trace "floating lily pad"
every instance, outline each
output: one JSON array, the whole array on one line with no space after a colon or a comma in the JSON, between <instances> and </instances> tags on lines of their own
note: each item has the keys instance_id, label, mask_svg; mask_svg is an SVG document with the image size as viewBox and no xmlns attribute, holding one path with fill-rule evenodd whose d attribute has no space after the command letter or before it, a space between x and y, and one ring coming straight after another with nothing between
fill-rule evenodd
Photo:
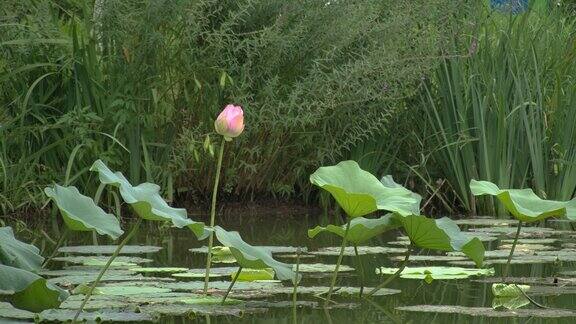
<instances>
[{"instance_id":1,"label":"floating lily pad","mask_svg":"<svg viewBox=\"0 0 576 324\"><path fill-rule=\"evenodd\" d=\"M299 272L304 273L334 273L336 265L332 264L312 263L314 264L299 264ZM349 272L354 271L354 268L346 265L340 265L338 272ZM297 265L293 265L293 270L295 271Z\"/></svg>"},{"instance_id":2,"label":"floating lily pad","mask_svg":"<svg viewBox=\"0 0 576 324\"><path fill-rule=\"evenodd\" d=\"M24 270L0 264L0 290L3 295L11 295L7 297L11 304L18 308L34 312L39 312L45 309L58 307L69 295L66 291L48 282L43 278L34 273Z\"/></svg>"},{"instance_id":3,"label":"floating lily pad","mask_svg":"<svg viewBox=\"0 0 576 324\"><path fill-rule=\"evenodd\" d=\"M399 240L397 241L391 241L387 242L388 245L403 246L408 246L410 245L410 241L408 240Z\"/></svg>"},{"instance_id":4,"label":"floating lily pad","mask_svg":"<svg viewBox=\"0 0 576 324\"><path fill-rule=\"evenodd\" d=\"M570 218L576 217L576 198L571 201L560 201L546 200L542 199L530 189L501 189L496 185L487 181L481 181L471 180L470 187L472 194L477 196L484 195L496 196L498 199L515 218L523 222L533 222L556 216L567 216Z\"/></svg>"},{"instance_id":5,"label":"floating lily pad","mask_svg":"<svg viewBox=\"0 0 576 324\"><path fill-rule=\"evenodd\" d=\"M174 208L168 205L164 199L159 195L160 187L152 183L143 183L134 187L124 176L121 172L113 172L100 160L95 161L90 170L98 172L101 183L118 187L121 195L124 201L131 205L138 216L151 221L169 221L177 228L187 227L200 239L206 238L209 234L204 227L204 223L194 221L188 218L186 210L181 208Z\"/></svg>"},{"instance_id":6,"label":"floating lily pad","mask_svg":"<svg viewBox=\"0 0 576 324\"><path fill-rule=\"evenodd\" d=\"M135 281L175 281L175 279L169 278L162 278L145 276L132 274L133 275L127 275L109 274L107 271L99 282L112 282ZM93 282L97 276L97 274L91 274L87 275L65 276L48 279L48 282L61 285L62 286L68 286L81 284L85 284Z\"/></svg>"},{"instance_id":7,"label":"floating lily pad","mask_svg":"<svg viewBox=\"0 0 576 324\"><path fill-rule=\"evenodd\" d=\"M2 264L33 272L39 270L44 259L39 253L39 249L32 245L22 242L15 238L13 231L11 227L0 227L0 264Z\"/></svg>"},{"instance_id":8,"label":"floating lily pad","mask_svg":"<svg viewBox=\"0 0 576 324\"><path fill-rule=\"evenodd\" d=\"M511 259L511 264L538 264L553 263L559 261L559 258L555 256L539 256L535 255L531 256L516 256ZM508 259L488 259L484 261L485 265L502 264L506 264ZM452 265L463 266L470 266L475 265L469 261L452 261L447 263Z\"/></svg>"},{"instance_id":9,"label":"floating lily pad","mask_svg":"<svg viewBox=\"0 0 576 324\"><path fill-rule=\"evenodd\" d=\"M467 218L465 219L459 219L454 221L459 225L474 226L504 226L517 225L518 221L517 220L509 219L482 218Z\"/></svg>"},{"instance_id":10,"label":"floating lily pad","mask_svg":"<svg viewBox=\"0 0 576 324\"><path fill-rule=\"evenodd\" d=\"M104 286L96 287L93 293L95 295L113 295L117 296L138 295L147 294L145 295L155 294L159 294L164 293L171 292L171 289L165 288L146 286L136 286L130 285L126 286L120 285L106 285ZM74 290L74 294L85 294L86 290L88 287L84 285L80 285Z\"/></svg>"},{"instance_id":11,"label":"floating lily pad","mask_svg":"<svg viewBox=\"0 0 576 324\"><path fill-rule=\"evenodd\" d=\"M512 284L531 285L533 289L530 291L530 295L538 285L554 286L576 286L576 278L568 278L548 277L544 278L534 277L508 277L504 278L496 277L491 278L487 277L485 278L478 279L474 281L485 283L501 283Z\"/></svg>"},{"instance_id":12,"label":"floating lily pad","mask_svg":"<svg viewBox=\"0 0 576 324\"><path fill-rule=\"evenodd\" d=\"M530 286L526 285L511 284L497 283L492 284L492 292L495 298L493 300L492 307L495 309L517 309L524 306L530 304L530 300L525 296L527 291L530 290Z\"/></svg>"},{"instance_id":13,"label":"floating lily pad","mask_svg":"<svg viewBox=\"0 0 576 324\"><path fill-rule=\"evenodd\" d=\"M78 267L72 269L66 268L59 270L52 270L44 269L38 273L46 277L55 277L76 276L97 275L102 269L91 267ZM109 269L105 274L112 275L133 275L136 273L130 269Z\"/></svg>"},{"instance_id":14,"label":"floating lily pad","mask_svg":"<svg viewBox=\"0 0 576 324\"><path fill-rule=\"evenodd\" d=\"M409 257L409 262L445 262L454 261L467 260L462 253L462 256L446 255L414 255ZM393 256L389 258L394 261L402 261L406 258L403 256Z\"/></svg>"},{"instance_id":15,"label":"floating lily pad","mask_svg":"<svg viewBox=\"0 0 576 324\"><path fill-rule=\"evenodd\" d=\"M83 266L101 267L105 266L110 257L98 256L67 256L65 257L57 257L53 258L53 261L57 261L78 264L85 265ZM111 267L121 267L128 268L135 267L139 264L152 262L154 260L137 257L133 257L119 256L111 263Z\"/></svg>"},{"instance_id":16,"label":"floating lily pad","mask_svg":"<svg viewBox=\"0 0 576 324\"><path fill-rule=\"evenodd\" d=\"M97 312L82 312L78 318L79 321L96 322L152 322L156 320L155 316L145 313L138 313L126 311L117 312L113 311L99 311ZM76 310L54 309L46 310L39 314L39 320L42 321L63 322L70 321L74 318L77 311Z\"/></svg>"},{"instance_id":17,"label":"floating lily pad","mask_svg":"<svg viewBox=\"0 0 576 324\"><path fill-rule=\"evenodd\" d=\"M568 231L564 231L556 230L551 228L537 227L522 227L519 236L521 238L550 238L548 237L563 235L568 233ZM471 232L478 233L496 234L505 235L509 237L514 237L516 233L517 229L510 227L486 227L482 228L474 228L470 229Z\"/></svg>"},{"instance_id":18,"label":"floating lily pad","mask_svg":"<svg viewBox=\"0 0 576 324\"><path fill-rule=\"evenodd\" d=\"M372 174L361 169L356 161L342 161L335 166L321 167L314 172L310 177L311 183L327 191L332 195L348 216L353 218L363 216L379 210L385 210L405 215L414 213L413 207L420 202L412 197L410 191L402 187L398 188L388 186L380 181Z\"/></svg>"},{"instance_id":19,"label":"floating lily pad","mask_svg":"<svg viewBox=\"0 0 576 324\"><path fill-rule=\"evenodd\" d=\"M216 305L197 305L175 304L154 304L152 305L144 305L140 307L140 311L151 314L170 316L187 316L187 317L208 315L213 316L229 316L240 317L246 314L264 313L267 312L267 308L247 308L243 305L228 305L224 306Z\"/></svg>"},{"instance_id":20,"label":"floating lily pad","mask_svg":"<svg viewBox=\"0 0 576 324\"><path fill-rule=\"evenodd\" d=\"M416 312L437 313L456 314L473 316L492 317L500 317L504 318L509 317L521 317L550 318L571 318L576 317L576 311L561 309L520 309L503 311L485 307L470 307L450 305L415 305L411 306L406 306L396 307L397 310L402 311Z\"/></svg>"},{"instance_id":21,"label":"floating lily pad","mask_svg":"<svg viewBox=\"0 0 576 324\"><path fill-rule=\"evenodd\" d=\"M18 319L22 320L27 319L34 319L35 315L35 313L29 311L18 309L14 307L9 303L5 302L0 302L0 322L3 322L7 320L5 319Z\"/></svg>"},{"instance_id":22,"label":"floating lily pad","mask_svg":"<svg viewBox=\"0 0 576 324\"><path fill-rule=\"evenodd\" d=\"M391 247L375 246L358 246L358 255L379 254L404 254L407 250L404 248ZM338 256L340 252L341 247L326 247L318 249L317 251L310 251L309 254L321 256ZM355 252L353 247L346 247L344 251L344 256L354 256Z\"/></svg>"},{"instance_id":23,"label":"floating lily pad","mask_svg":"<svg viewBox=\"0 0 576 324\"><path fill-rule=\"evenodd\" d=\"M46 196L53 200L57 207L60 211L67 227L73 231L85 231L90 232L95 231L101 235L107 235L113 239L116 239L124 233L120 226L118 219L113 215L106 212L101 208L89 197L82 195L75 186L63 187L56 184L54 187L48 187L44 189Z\"/></svg>"},{"instance_id":24,"label":"floating lily pad","mask_svg":"<svg viewBox=\"0 0 576 324\"><path fill-rule=\"evenodd\" d=\"M547 251L556 249L553 247L548 245L538 244L517 244L514 251L515 255L517 251L520 252L542 251ZM510 251L512 244L503 244L498 247L498 249Z\"/></svg>"},{"instance_id":25,"label":"floating lily pad","mask_svg":"<svg viewBox=\"0 0 576 324\"><path fill-rule=\"evenodd\" d=\"M263 248L268 250L274 254L281 254L296 253L299 248L290 246L256 246L254 247ZM189 249L190 252L195 253L207 253L208 248L205 246L201 246L203 247ZM216 255L222 251L224 253L223 247L229 251L229 249L221 246L215 246L211 249L213 249L213 254ZM305 253L309 250L305 247L300 247L300 253Z\"/></svg>"},{"instance_id":26,"label":"floating lily pad","mask_svg":"<svg viewBox=\"0 0 576 324\"><path fill-rule=\"evenodd\" d=\"M116 245L85 245L83 246L67 246L59 248L59 253L82 254L86 254L90 255L95 254L113 254L118 246ZM119 254L136 254L155 253L161 250L163 247L152 246L126 245L121 249Z\"/></svg>"},{"instance_id":27,"label":"floating lily pad","mask_svg":"<svg viewBox=\"0 0 576 324\"><path fill-rule=\"evenodd\" d=\"M485 252L485 258L489 259L492 258L506 258L509 256L510 252L509 250L491 250ZM536 253L533 251L522 251L516 252L515 250L514 256L516 257L533 255ZM453 256L464 256L464 254L460 252L448 252L448 255ZM473 264L469 262L468 262L466 263ZM485 260L486 264L487 260Z\"/></svg>"},{"instance_id":28,"label":"floating lily pad","mask_svg":"<svg viewBox=\"0 0 576 324\"><path fill-rule=\"evenodd\" d=\"M519 238L517 244L554 244L559 241L557 240L559 239L549 238ZM508 244L512 244L514 240L512 239L504 239L500 241L502 242L500 243Z\"/></svg>"},{"instance_id":29,"label":"floating lily pad","mask_svg":"<svg viewBox=\"0 0 576 324\"><path fill-rule=\"evenodd\" d=\"M463 279L475 276L490 276L494 275L494 269L479 269L455 267L437 266L432 266L430 267L406 267L400 274L400 278L411 279L422 279L429 283L434 280L440 280ZM376 273L390 275L398 271L398 268L381 267L376 269Z\"/></svg>"},{"instance_id":30,"label":"floating lily pad","mask_svg":"<svg viewBox=\"0 0 576 324\"><path fill-rule=\"evenodd\" d=\"M188 268L174 267L144 267L140 268L134 268L129 270L131 271L141 273L174 273L185 272L189 270Z\"/></svg>"},{"instance_id":31,"label":"floating lily pad","mask_svg":"<svg viewBox=\"0 0 576 324\"><path fill-rule=\"evenodd\" d=\"M172 274L173 277L182 278L204 278L205 274L205 269L187 269L187 272L181 272ZM210 277L225 277L229 276L233 273L238 270L238 267L218 267L214 268L211 268Z\"/></svg>"}]
</instances>

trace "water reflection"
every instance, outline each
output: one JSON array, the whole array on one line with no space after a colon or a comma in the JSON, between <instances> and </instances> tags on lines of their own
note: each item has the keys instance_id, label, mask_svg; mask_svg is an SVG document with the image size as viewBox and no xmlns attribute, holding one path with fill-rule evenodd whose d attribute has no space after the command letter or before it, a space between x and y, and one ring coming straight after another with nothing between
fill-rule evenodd
<instances>
[{"instance_id":1,"label":"water reflection","mask_svg":"<svg viewBox=\"0 0 576 324\"><path fill-rule=\"evenodd\" d=\"M298 307L295 312L291 307L269 309L265 314L245 314L242 318L221 316L215 317L206 316L196 317L192 314L188 316L163 318L162 323L348 323L485 323L487 318L455 314L423 313L398 311L395 307L409 305L458 305L472 307L491 307L492 297L490 284L474 280L436 281L428 284L421 280L397 279L388 288L400 289L403 293L392 296L378 297L362 303L358 300L347 300L336 297L337 301L358 303L347 308L323 309L314 309L307 307ZM306 246L312 250L326 246L338 246L341 242L331 235L320 235L316 240L308 240L306 230L318 224L316 216L302 215L293 216L287 215L280 218L276 216L272 219L263 216L249 217L240 217L228 216L219 218L221 224L228 229L239 231L247 242L258 245ZM204 255L190 253L189 249L203 246L205 242L198 242L188 230L175 229L152 222L145 222L135 236L133 243L162 246L161 252L145 254L145 257L155 261L149 266L163 266L197 268L202 268L205 262ZM344 257L343 264L357 268L360 276L339 276L340 285L360 286L360 277L367 287L382 282L375 274L375 267L395 265L384 255L369 254L360 256L360 263L351 256ZM20 232L20 237L24 236L42 249L43 255L48 255L56 243L55 239L61 236L50 223L38 223L30 229ZM553 276L560 270L575 270L573 262L525 265L512 265L511 276L543 278ZM576 300L573 294L536 296L538 302L551 307L576 309ZM67 238L67 245L93 244L93 237L72 231ZM512 320L512 321L536 323L565 323L567 319L549 320L534 318ZM372 244L381 245L396 239L397 233L390 233L375 240ZM303 284L328 284L328 278L306 279ZM490 323L509 323L511 319L507 318L488 319ZM320 259L326 263L334 263L337 256L325 256ZM108 238L100 237L98 244L114 244ZM485 242L488 249L496 249L497 241ZM564 236L555 246L559 247L561 242L575 239ZM419 264L430 264L439 265L439 262L419 262ZM53 263L49 267L56 268L63 265ZM502 265L495 265L498 274ZM130 224L124 224L123 228L130 228ZM428 253L420 251L420 256ZM303 257L302 262L310 262Z\"/></svg>"}]
</instances>

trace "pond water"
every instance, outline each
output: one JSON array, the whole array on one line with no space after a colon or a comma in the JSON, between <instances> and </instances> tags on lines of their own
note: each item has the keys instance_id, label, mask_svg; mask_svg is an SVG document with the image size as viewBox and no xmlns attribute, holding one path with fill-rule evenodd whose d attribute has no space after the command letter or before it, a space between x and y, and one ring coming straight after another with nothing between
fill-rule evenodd
<instances>
[{"instance_id":1,"label":"pond water","mask_svg":"<svg viewBox=\"0 0 576 324\"><path fill-rule=\"evenodd\" d=\"M322 305L322 300L309 294L300 296L298 300L303 304L293 313L290 294L264 295L250 300L248 310L242 314L236 312L244 306L230 305L230 315L208 315L180 312L178 316L164 309L159 321L163 323L294 323L294 315L297 323L474 323L478 322L503 323L564 323L576 320L575 313L562 318L541 318L537 316L560 312L528 305L517 311L490 311L493 299L490 285L499 278L493 276L454 280L433 280L430 284L421 279L396 279L388 288L401 290L396 294L374 297L371 302L362 301L355 297L338 295L334 298L342 305L328 309L313 306L313 302ZM570 273L576 269L576 237L571 230L564 230L565 225L557 222L545 224L547 229L525 228L518 249L518 254L511 268L510 277L525 278L534 288L529 294L537 302L551 308L576 310L576 272ZM322 234L312 240L307 238L307 229L317 225L319 217L306 215L275 216L245 215L241 217L223 216L217 221L226 229L239 231L246 242L254 245L304 247L313 252L325 247L340 246L340 239L329 234ZM192 253L189 249L202 247L206 242L198 242L189 231L159 226L145 221L130 244L163 247L159 252L129 255L153 260L141 266L148 267L161 267L204 268L205 253ZM386 277L376 274L376 268L398 266L403 240L400 233L392 233L370 243L374 246L392 247L390 254L366 254L361 256L366 286L375 286ZM514 224L495 223L491 220L482 220L473 225L461 224L461 228L478 232L484 236L487 249L495 252L488 252L488 267L493 267L497 275L501 273L501 264L490 264L490 260L503 260L506 253L497 251L509 244L515 230ZM433 252L418 251L418 256L414 258L409 267L451 265L473 267L458 258L427 257ZM164 278L175 292L193 282L200 283L204 278L174 278L168 273L152 273L139 276ZM138 303L125 308L142 313L168 294L159 290L155 293L149 293ZM306 274L300 286L328 286L330 278L329 273ZM337 255L302 255L300 263L335 264ZM404 309L400 307L415 305L446 306L461 306L465 308L452 309L456 313L419 312L413 310L426 310L424 306ZM358 271L342 272L337 286L359 286ZM72 233L66 243L67 246L94 244L91 236ZM61 259L50 263L50 270L66 269L87 269ZM44 249L43 254L48 255L52 247L44 238L38 237L34 244ZM231 298L246 298L248 293L240 286L231 293ZM344 256L343 264L359 269L357 261L351 256ZM283 262L296 263L290 252L287 257L275 254ZM39 225L50 236L55 237L50 225ZM131 281L113 284L113 277L106 285L123 285L138 284ZM57 257L87 255L74 253L60 253ZM104 308L114 308L115 298L112 303L104 304ZM223 263L213 267L230 267L235 265ZM95 296L94 301L106 301L102 296ZM223 278L214 278L214 281L230 280L230 276ZM112 244L100 237L100 244ZM555 284L555 277L565 278ZM541 278L539 285L530 282ZM122 228L129 229L131 224L125 224ZM488 310L490 317L481 316ZM528 317L513 317L516 313ZM51 281L58 278L54 272ZM122 270L115 269L119 276Z\"/></svg>"}]
</instances>

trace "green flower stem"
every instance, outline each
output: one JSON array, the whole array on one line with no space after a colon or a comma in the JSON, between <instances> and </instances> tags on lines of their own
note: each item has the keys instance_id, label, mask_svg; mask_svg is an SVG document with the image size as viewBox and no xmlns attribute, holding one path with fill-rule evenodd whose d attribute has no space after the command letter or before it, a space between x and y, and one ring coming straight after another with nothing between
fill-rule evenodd
<instances>
[{"instance_id":1,"label":"green flower stem","mask_svg":"<svg viewBox=\"0 0 576 324\"><path fill-rule=\"evenodd\" d=\"M292 306L293 318L293 323L296 324L297 322L297 297L298 279L299 273L300 255L301 251L300 247L297 248L296 261L296 270L294 283L292 300L293 304Z\"/></svg>"},{"instance_id":2,"label":"green flower stem","mask_svg":"<svg viewBox=\"0 0 576 324\"><path fill-rule=\"evenodd\" d=\"M219 181L221 170L224 151L225 142L227 142L223 136L219 152L216 172L214 186L212 195L211 210L210 227L213 228L215 224L216 205ZM211 265L212 251L214 236L213 231L210 231L206 264L205 279L203 292L206 296L208 292L209 278Z\"/></svg>"},{"instance_id":3,"label":"green flower stem","mask_svg":"<svg viewBox=\"0 0 576 324\"><path fill-rule=\"evenodd\" d=\"M508 275L510 264L517 244L521 229L522 225L522 221L519 221L518 224L516 234L511 248L510 253L508 257L507 262L502 274L502 279L506 278Z\"/></svg>"},{"instance_id":4,"label":"green flower stem","mask_svg":"<svg viewBox=\"0 0 576 324\"><path fill-rule=\"evenodd\" d=\"M224 305L225 302L227 297L231 291L240 274L242 270L242 266L240 266L234 277L225 294L221 302L221 305Z\"/></svg>"},{"instance_id":5,"label":"green flower stem","mask_svg":"<svg viewBox=\"0 0 576 324\"><path fill-rule=\"evenodd\" d=\"M348 220L345 231L342 241L342 243L339 255L336 265L335 270L333 274L331 284L325 301L324 306L326 307L329 305L331 297L336 281L338 274L339 268L343 258L343 256L347 241L347 236L350 228L351 222L349 218Z\"/></svg>"},{"instance_id":6,"label":"green flower stem","mask_svg":"<svg viewBox=\"0 0 576 324\"><path fill-rule=\"evenodd\" d=\"M401 273L405 268L409 260L410 254L411 254L412 246L410 246L412 245L408 246L408 250L402 263L398 270L391 276L386 279L386 280L376 287L371 290L366 296L367 298L372 296L379 290L386 287L386 286L401 274Z\"/></svg>"},{"instance_id":7,"label":"green flower stem","mask_svg":"<svg viewBox=\"0 0 576 324\"><path fill-rule=\"evenodd\" d=\"M357 261L359 265L359 269L360 275L359 280L360 278L360 287L359 298L362 298L364 287L364 274L365 274L362 261L358 252L358 248L357 245L354 245L354 250Z\"/></svg>"},{"instance_id":8,"label":"green flower stem","mask_svg":"<svg viewBox=\"0 0 576 324\"><path fill-rule=\"evenodd\" d=\"M108 269L113 261L119 254L121 250L130 240L134 235L139 227L143 219L140 217L138 217L138 220L129 233L124 239L118 246L112 255L108 260L106 264L90 287L72 322L72 323L76 323L76 322L84 307L90 298L94 290L102 278L104 274Z\"/></svg>"},{"instance_id":9,"label":"green flower stem","mask_svg":"<svg viewBox=\"0 0 576 324\"><path fill-rule=\"evenodd\" d=\"M63 232L62 232L58 241L53 251L50 256L46 259L42 265L42 268L46 268L49 263L58 252L59 249L67 236L68 232L68 228L64 228Z\"/></svg>"}]
</instances>

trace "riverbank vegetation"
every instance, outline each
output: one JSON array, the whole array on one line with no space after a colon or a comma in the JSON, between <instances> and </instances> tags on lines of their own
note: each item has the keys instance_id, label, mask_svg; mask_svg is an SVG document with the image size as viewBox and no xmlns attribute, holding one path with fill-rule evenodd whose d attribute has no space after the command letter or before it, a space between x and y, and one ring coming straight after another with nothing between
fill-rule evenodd
<instances>
[{"instance_id":1,"label":"riverbank vegetation","mask_svg":"<svg viewBox=\"0 0 576 324\"><path fill-rule=\"evenodd\" d=\"M376 4L349 2L309 3L294 5L280 1L255 2L251 1L173 1L142 4L138 1L95 1L92 6L80 1L28 1L10 1L2 6L0 42L0 125L0 205L4 214L45 204L42 188L60 179L94 193L97 180L85 167L99 157L125 173L132 182L152 181L159 184L167 199L208 205L218 144L211 128L214 115L225 102L243 102L250 125L241 143L232 144L223 161L222 190L224 200L255 201L266 199L298 201L314 204L328 200L308 185L308 176L316 167L346 159L356 160L365 169L379 176L389 173L424 197L429 213L490 213L498 206L491 200L474 200L467 191L470 179L481 178L506 187L534 187L540 196L546 192L551 199L569 199L576 190L576 123L570 110L575 101L574 18L567 4L559 10L542 10L514 16L447 1L387 1Z\"/></svg>"}]
</instances>

